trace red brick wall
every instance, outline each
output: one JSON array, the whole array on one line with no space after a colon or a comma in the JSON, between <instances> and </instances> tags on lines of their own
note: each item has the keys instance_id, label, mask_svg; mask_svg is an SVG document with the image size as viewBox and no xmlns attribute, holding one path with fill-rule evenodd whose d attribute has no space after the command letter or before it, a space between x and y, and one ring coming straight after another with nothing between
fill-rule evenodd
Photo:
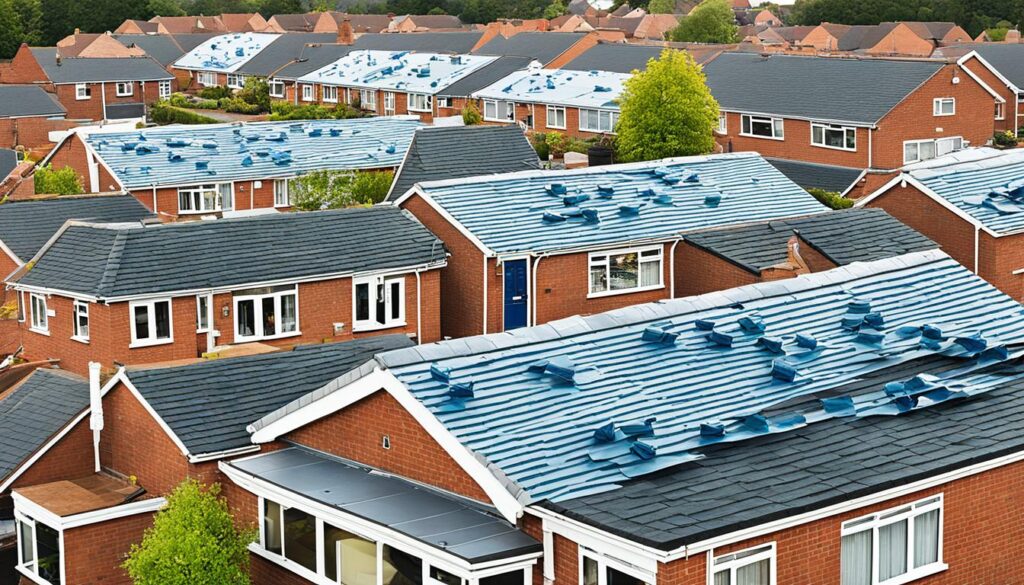
<instances>
[{"instance_id":1,"label":"red brick wall","mask_svg":"<svg viewBox=\"0 0 1024 585\"><path fill-rule=\"evenodd\" d=\"M90 99L80 100L76 99L76 88L74 84L56 86L56 93L58 100L66 109L68 118L75 119L104 120L104 101L107 106L124 103L144 103L148 105L156 102L159 98L158 82L154 81L147 82L133 82L133 92L131 96L120 97L116 96L116 83L88 83L91 91ZM176 91L177 82L172 80L172 91Z\"/></svg>"},{"instance_id":2,"label":"red brick wall","mask_svg":"<svg viewBox=\"0 0 1024 585\"><path fill-rule=\"evenodd\" d=\"M930 56L934 48L933 43L922 38L905 25L900 24L884 37L873 47L866 47L865 52L872 55L896 55L926 57Z\"/></svg>"},{"instance_id":3,"label":"red brick wall","mask_svg":"<svg viewBox=\"0 0 1024 585\"><path fill-rule=\"evenodd\" d=\"M256 186L256 180L234 182L234 210L239 211L253 209L264 209L274 207L274 179L265 179L260 181L260 187ZM154 210L154 194L153 189L136 189L131 192L143 205L159 214L163 217L193 219L212 213L192 213L180 214L178 187L156 188L156 209ZM291 207L278 208L287 212Z\"/></svg>"},{"instance_id":4,"label":"red brick wall","mask_svg":"<svg viewBox=\"0 0 1024 585\"><path fill-rule=\"evenodd\" d=\"M4 69L2 78L0 78L0 83L11 84L40 84L49 82L48 77L34 56L27 44L22 44L11 61L10 66Z\"/></svg>"},{"instance_id":5,"label":"red brick wall","mask_svg":"<svg viewBox=\"0 0 1024 585\"><path fill-rule=\"evenodd\" d=\"M98 189L94 189L90 179L88 156L84 142L77 135L73 135L56 148L52 153L50 164L54 169L60 169L69 166L75 169L86 192L107 192L119 190L116 181L103 165L98 165Z\"/></svg>"},{"instance_id":6,"label":"red brick wall","mask_svg":"<svg viewBox=\"0 0 1024 585\"><path fill-rule=\"evenodd\" d=\"M143 513L113 520L65 530L63 534L64 546L64 564L67 578L66 585L131 585L131 581L121 567L132 544L141 542L144 531L152 524L153 513Z\"/></svg>"},{"instance_id":7,"label":"red brick wall","mask_svg":"<svg viewBox=\"0 0 1024 585\"><path fill-rule=\"evenodd\" d=\"M310 582L294 573L264 558L254 554L250 554L250 578L253 585L309 585Z\"/></svg>"},{"instance_id":8,"label":"red brick wall","mask_svg":"<svg viewBox=\"0 0 1024 585\"><path fill-rule=\"evenodd\" d=\"M702 294L755 283L760 281L759 277L741 268L687 242L682 242L676 249L676 297L683 297Z\"/></svg>"},{"instance_id":9,"label":"red brick wall","mask_svg":"<svg viewBox=\"0 0 1024 585\"><path fill-rule=\"evenodd\" d=\"M22 487L47 483L60 480L87 476L94 472L94 455L92 443L92 433L89 427L88 415L54 445L18 478L10 486L15 489Z\"/></svg>"},{"instance_id":10,"label":"red brick wall","mask_svg":"<svg viewBox=\"0 0 1024 585\"><path fill-rule=\"evenodd\" d=\"M716 141L728 152L756 151L767 157L781 158L799 160L857 168L868 168L868 128L856 128L856 144L857 150L853 152L815 146L811 144L811 123L805 120L785 119L783 124L785 140L779 140L741 135L741 113L727 112L726 135L715 134ZM870 139L873 143L878 140L878 132Z\"/></svg>"},{"instance_id":11,"label":"red brick wall","mask_svg":"<svg viewBox=\"0 0 1024 585\"><path fill-rule=\"evenodd\" d=\"M1006 101L1003 106L1004 114L1003 120L994 120L994 128L999 131L1014 130L1014 107L1016 99L1015 93L1011 90L993 73L976 59L973 57L963 63L963 68L968 69L976 75L994 91Z\"/></svg>"},{"instance_id":12,"label":"red brick wall","mask_svg":"<svg viewBox=\"0 0 1024 585\"><path fill-rule=\"evenodd\" d=\"M73 127L75 123L64 119L50 119L43 117L28 117L24 118L14 118L0 119L0 148L13 148L20 145L30 149L52 146L48 135L50 131L63 130Z\"/></svg>"}]
</instances>

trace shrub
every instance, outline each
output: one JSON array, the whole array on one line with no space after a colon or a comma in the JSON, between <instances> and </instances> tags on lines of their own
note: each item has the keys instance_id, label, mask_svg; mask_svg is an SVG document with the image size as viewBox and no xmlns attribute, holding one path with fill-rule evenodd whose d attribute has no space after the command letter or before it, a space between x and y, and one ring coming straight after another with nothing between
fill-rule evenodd
<instances>
[{"instance_id":1,"label":"shrub","mask_svg":"<svg viewBox=\"0 0 1024 585\"><path fill-rule=\"evenodd\" d=\"M819 188L811 188L807 191L816 198L821 203L833 209L845 209L853 206L854 201L842 196L840 193Z\"/></svg>"},{"instance_id":2,"label":"shrub","mask_svg":"<svg viewBox=\"0 0 1024 585\"><path fill-rule=\"evenodd\" d=\"M159 102L150 107L150 114L152 121L160 125L175 124L209 124L218 123L218 120L170 105L166 102Z\"/></svg>"},{"instance_id":3,"label":"shrub","mask_svg":"<svg viewBox=\"0 0 1024 585\"><path fill-rule=\"evenodd\" d=\"M393 178L393 171L359 171L355 172L330 170L320 170L308 173L295 180L292 184L292 204L297 209L307 211L343 208L382 202L389 189Z\"/></svg>"},{"instance_id":4,"label":"shrub","mask_svg":"<svg viewBox=\"0 0 1024 585\"><path fill-rule=\"evenodd\" d=\"M271 101L269 93L269 85L266 79L255 77L250 77L246 79L244 87L237 93L236 97L246 103L258 109L255 113L260 113L269 112L271 108Z\"/></svg>"},{"instance_id":5,"label":"shrub","mask_svg":"<svg viewBox=\"0 0 1024 585\"><path fill-rule=\"evenodd\" d=\"M395 174L391 171L367 171L365 172L357 172L354 176L351 185L351 191L355 200L362 203L371 205L383 202L389 191Z\"/></svg>"},{"instance_id":6,"label":"shrub","mask_svg":"<svg viewBox=\"0 0 1024 585\"><path fill-rule=\"evenodd\" d=\"M546 140L546 134L542 133L536 133L531 136L531 142L539 158L543 161L548 161L550 157L550 149Z\"/></svg>"},{"instance_id":7,"label":"shrub","mask_svg":"<svg viewBox=\"0 0 1024 585\"><path fill-rule=\"evenodd\" d=\"M263 111L260 105L256 104L251 104L238 97L224 98L220 100L218 105L220 109L226 112L230 112L244 114L258 114Z\"/></svg>"},{"instance_id":8,"label":"shrub","mask_svg":"<svg viewBox=\"0 0 1024 585\"><path fill-rule=\"evenodd\" d=\"M345 104L338 104L334 109L315 104L296 105L285 102L272 102L270 109L271 113L270 120L276 121L289 120L341 119L365 117L367 114Z\"/></svg>"},{"instance_id":9,"label":"shrub","mask_svg":"<svg viewBox=\"0 0 1024 585\"><path fill-rule=\"evenodd\" d=\"M49 165L36 167L34 176L35 194L72 195L84 193L80 178L74 168L68 166L55 170Z\"/></svg>"},{"instance_id":10,"label":"shrub","mask_svg":"<svg viewBox=\"0 0 1024 585\"><path fill-rule=\"evenodd\" d=\"M993 141L994 145L1003 147L1016 146L1017 142L1017 138L1013 132L1008 130L1004 132L996 132L993 137Z\"/></svg>"},{"instance_id":11,"label":"shrub","mask_svg":"<svg viewBox=\"0 0 1024 585\"><path fill-rule=\"evenodd\" d=\"M232 90L224 86L214 86L212 87L205 87L199 90L197 94L200 98L217 101L224 98L231 97L233 94Z\"/></svg>"},{"instance_id":12,"label":"shrub","mask_svg":"<svg viewBox=\"0 0 1024 585\"><path fill-rule=\"evenodd\" d=\"M470 100L462 110L462 116L464 124L468 126L482 124L482 116L475 104Z\"/></svg>"}]
</instances>

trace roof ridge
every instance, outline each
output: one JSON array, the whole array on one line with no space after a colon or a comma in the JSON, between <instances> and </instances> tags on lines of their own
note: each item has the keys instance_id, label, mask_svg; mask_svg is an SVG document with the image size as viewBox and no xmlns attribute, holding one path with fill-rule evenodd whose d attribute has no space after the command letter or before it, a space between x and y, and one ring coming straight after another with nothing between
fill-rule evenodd
<instances>
[{"instance_id":1,"label":"roof ridge","mask_svg":"<svg viewBox=\"0 0 1024 585\"><path fill-rule=\"evenodd\" d=\"M103 296L104 291L112 289L117 277L117 274L120 268L120 261L124 250L128 232L125 230L118 230L116 234L109 253L107 259L104 270L95 292L97 296Z\"/></svg>"}]
</instances>

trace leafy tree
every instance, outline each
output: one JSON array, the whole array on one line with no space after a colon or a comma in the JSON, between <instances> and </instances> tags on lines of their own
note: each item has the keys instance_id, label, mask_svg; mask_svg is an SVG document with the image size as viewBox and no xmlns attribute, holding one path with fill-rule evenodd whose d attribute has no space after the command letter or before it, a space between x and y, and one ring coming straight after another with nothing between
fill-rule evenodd
<instances>
[{"instance_id":1,"label":"leafy tree","mask_svg":"<svg viewBox=\"0 0 1024 585\"><path fill-rule=\"evenodd\" d=\"M69 195L82 194L84 190L80 179L74 168L68 166L54 170L51 165L36 167L34 178L35 194Z\"/></svg>"},{"instance_id":2,"label":"leafy tree","mask_svg":"<svg viewBox=\"0 0 1024 585\"><path fill-rule=\"evenodd\" d=\"M624 162L650 160L675 156L706 154L714 149L713 130L717 125L719 108L705 82L705 76L688 52L666 49L659 58L649 61L646 71L636 73L627 81L620 99L620 115L617 128L617 157Z\"/></svg>"},{"instance_id":3,"label":"leafy tree","mask_svg":"<svg viewBox=\"0 0 1024 585\"><path fill-rule=\"evenodd\" d=\"M307 211L344 208L382 202L393 180L393 171L359 171L355 172L331 170L318 170L306 174L295 180L292 185L292 203L296 209Z\"/></svg>"},{"instance_id":4,"label":"leafy tree","mask_svg":"<svg viewBox=\"0 0 1024 585\"><path fill-rule=\"evenodd\" d=\"M447 13L443 7L437 6L432 8L426 13L429 15L446 15Z\"/></svg>"},{"instance_id":5,"label":"leafy tree","mask_svg":"<svg viewBox=\"0 0 1024 585\"><path fill-rule=\"evenodd\" d=\"M463 123L468 126L482 124L482 117L480 112L474 102L469 101L463 109L462 112Z\"/></svg>"},{"instance_id":6,"label":"leafy tree","mask_svg":"<svg viewBox=\"0 0 1024 585\"><path fill-rule=\"evenodd\" d=\"M271 101L269 93L269 84L266 79L257 77L250 76L246 80L243 88L238 92L236 97L248 104L258 108L258 113L269 112L271 108Z\"/></svg>"},{"instance_id":7,"label":"leafy tree","mask_svg":"<svg viewBox=\"0 0 1024 585\"><path fill-rule=\"evenodd\" d=\"M733 12L727 0L704 0L691 11L670 34L671 40L679 42L720 43L733 43L737 41L737 28Z\"/></svg>"},{"instance_id":8,"label":"leafy tree","mask_svg":"<svg viewBox=\"0 0 1024 585\"><path fill-rule=\"evenodd\" d=\"M141 544L133 545L124 566L135 585L248 585L249 544L255 540L255 531L236 529L225 499L219 496L220 488L218 484L205 488L193 479L187 479L176 487L167 500L167 505L155 515L153 526L146 530Z\"/></svg>"},{"instance_id":9,"label":"leafy tree","mask_svg":"<svg viewBox=\"0 0 1024 585\"><path fill-rule=\"evenodd\" d=\"M28 44L31 46L38 46L43 42L41 29L43 17L40 0L12 0L11 4L21 26L21 33L20 41Z\"/></svg>"},{"instance_id":10,"label":"leafy tree","mask_svg":"<svg viewBox=\"0 0 1024 585\"><path fill-rule=\"evenodd\" d=\"M0 0L0 58L9 58L13 57L20 45L21 40L24 35L18 15L14 10L12 0Z\"/></svg>"},{"instance_id":11,"label":"leafy tree","mask_svg":"<svg viewBox=\"0 0 1024 585\"><path fill-rule=\"evenodd\" d=\"M147 7L148 12L154 16L185 16L186 12L177 0L148 0Z\"/></svg>"},{"instance_id":12,"label":"leafy tree","mask_svg":"<svg viewBox=\"0 0 1024 585\"><path fill-rule=\"evenodd\" d=\"M542 16L544 18L549 20L557 18L565 14L567 10L565 3L560 0L553 0L552 3L545 7Z\"/></svg>"},{"instance_id":13,"label":"leafy tree","mask_svg":"<svg viewBox=\"0 0 1024 585\"><path fill-rule=\"evenodd\" d=\"M675 11L675 0L651 0L648 6L648 12L654 14L673 14Z\"/></svg>"},{"instance_id":14,"label":"leafy tree","mask_svg":"<svg viewBox=\"0 0 1024 585\"><path fill-rule=\"evenodd\" d=\"M855 202L851 199L845 198L840 193L819 188L811 188L807 191L823 204L833 209L846 209L852 207Z\"/></svg>"}]
</instances>

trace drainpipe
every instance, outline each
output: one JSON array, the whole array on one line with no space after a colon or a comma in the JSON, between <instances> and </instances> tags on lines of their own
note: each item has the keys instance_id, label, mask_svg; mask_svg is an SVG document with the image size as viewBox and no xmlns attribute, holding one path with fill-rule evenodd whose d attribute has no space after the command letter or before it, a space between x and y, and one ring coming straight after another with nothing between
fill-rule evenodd
<instances>
[{"instance_id":1,"label":"drainpipe","mask_svg":"<svg viewBox=\"0 0 1024 585\"><path fill-rule=\"evenodd\" d=\"M159 214L157 207L157 190L154 184L152 191L153 212L155 216Z\"/></svg>"},{"instance_id":2,"label":"drainpipe","mask_svg":"<svg viewBox=\"0 0 1024 585\"><path fill-rule=\"evenodd\" d=\"M549 254L540 254L535 259L530 273L532 286L531 315L531 325L536 326L537 324L537 270L541 259L547 256Z\"/></svg>"},{"instance_id":3,"label":"drainpipe","mask_svg":"<svg viewBox=\"0 0 1024 585\"><path fill-rule=\"evenodd\" d=\"M417 344L422 344L421 326L422 322L421 317L422 313L421 306L422 308L421 281L421 270L417 269L415 272L416 284L416 290L417 306L416 310L417 314L416 321L417 321L416 326Z\"/></svg>"},{"instance_id":4,"label":"drainpipe","mask_svg":"<svg viewBox=\"0 0 1024 585\"><path fill-rule=\"evenodd\" d=\"M670 261L670 298L675 298L675 265L674 261L676 248L683 238L681 236L675 240L670 249L670 253L669 257Z\"/></svg>"},{"instance_id":5,"label":"drainpipe","mask_svg":"<svg viewBox=\"0 0 1024 585\"><path fill-rule=\"evenodd\" d=\"M977 276L979 273L979 252L980 230L980 225L975 225L974 244L974 272Z\"/></svg>"},{"instance_id":6,"label":"drainpipe","mask_svg":"<svg viewBox=\"0 0 1024 585\"><path fill-rule=\"evenodd\" d=\"M107 119L106 103L105 94L105 83L101 81L101 100L103 119L105 122Z\"/></svg>"},{"instance_id":7,"label":"drainpipe","mask_svg":"<svg viewBox=\"0 0 1024 585\"><path fill-rule=\"evenodd\" d=\"M101 364L97 362L89 362L88 366L89 372L90 410L90 428L93 434L94 458L94 469L96 473L100 473L100 456L99 445L101 432L104 426L102 399L100 392L100 376Z\"/></svg>"},{"instance_id":8,"label":"drainpipe","mask_svg":"<svg viewBox=\"0 0 1024 585\"><path fill-rule=\"evenodd\" d=\"M483 329L483 334L487 335L488 303L488 258L485 254L483 257L483 311L482 319Z\"/></svg>"},{"instance_id":9,"label":"drainpipe","mask_svg":"<svg viewBox=\"0 0 1024 585\"><path fill-rule=\"evenodd\" d=\"M872 140L873 128L869 127L868 130L868 169L873 168L873 153Z\"/></svg>"}]
</instances>

